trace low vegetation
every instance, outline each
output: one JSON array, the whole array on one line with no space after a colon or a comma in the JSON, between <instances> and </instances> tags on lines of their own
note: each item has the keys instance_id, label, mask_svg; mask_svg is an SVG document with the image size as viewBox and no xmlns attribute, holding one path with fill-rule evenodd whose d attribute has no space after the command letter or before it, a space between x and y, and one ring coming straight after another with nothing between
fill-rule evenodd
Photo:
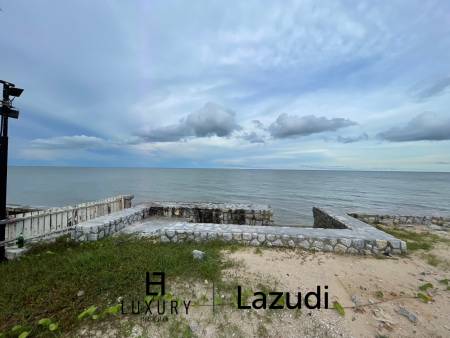
<instances>
[{"instance_id":1,"label":"low vegetation","mask_svg":"<svg viewBox=\"0 0 450 338\"><path fill-rule=\"evenodd\" d=\"M31 332L33 336L47 336L50 331L55 334L72 330L80 320L80 316L89 316L96 320L101 314L115 314L118 297L141 297L145 295L145 271L164 271L166 275L166 283L170 293L171 280L213 281L220 282L222 269L229 267L231 263L225 261L222 256L222 250L230 247L220 242L173 244L165 244L155 243L148 239L121 236L88 243L76 243L66 238L60 238L54 243L36 246L26 255L19 260L0 264L0 288L1 292L0 303L0 332L16 337L23 332ZM206 259L201 261L194 260L191 253L194 248L206 252ZM174 331L184 331L184 327L175 327ZM19 324L15 332L10 331ZM92 314L86 313L95 308Z\"/></svg>"},{"instance_id":2,"label":"low vegetation","mask_svg":"<svg viewBox=\"0 0 450 338\"><path fill-rule=\"evenodd\" d=\"M431 250L436 244L441 243L445 243L450 244L450 240L446 238L440 236L429 232L421 232L394 227L390 227L379 224L376 227L381 230L392 235L393 236L406 242L407 244L408 251L412 252L419 250Z\"/></svg>"}]
</instances>

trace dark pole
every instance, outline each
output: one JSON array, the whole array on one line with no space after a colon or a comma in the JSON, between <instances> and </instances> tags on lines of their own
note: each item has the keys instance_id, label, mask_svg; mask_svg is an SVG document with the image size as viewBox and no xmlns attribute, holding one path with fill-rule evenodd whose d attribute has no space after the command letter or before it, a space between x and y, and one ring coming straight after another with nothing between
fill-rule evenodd
<instances>
[{"instance_id":1,"label":"dark pole","mask_svg":"<svg viewBox=\"0 0 450 338\"><path fill-rule=\"evenodd\" d=\"M21 95L23 89L19 88L16 88L14 84L4 81L0 81L3 85L3 98L1 103L0 150L0 222L0 242L5 241L5 231L6 225L3 221L7 220L7 211L6 207L7 193L8 145L8 118L10 117L18 119L19 112L12 107L11 103L10 96L17 97ZM6 259L5 254L5 246L0 243L0 261L4 261Z\"/></svg>"},{"instance_id":2,"label":"dark pole","mask_svg":"<svg viewBox=\"0 0 450 338\"><path fill-rule=\"evenodd\" d=\"M0 147L0 220L6 220L7 216L6 206L7 184L7 171L8 149L8 105L9 103L8 88L7 84L3 84L3 100L2 109L1 124ZM5 224L0 224L0 242L5 241ZM6 260L5 253L5 246L1 244L0 249L0 261Z\"/></svg>"}]
</instances>

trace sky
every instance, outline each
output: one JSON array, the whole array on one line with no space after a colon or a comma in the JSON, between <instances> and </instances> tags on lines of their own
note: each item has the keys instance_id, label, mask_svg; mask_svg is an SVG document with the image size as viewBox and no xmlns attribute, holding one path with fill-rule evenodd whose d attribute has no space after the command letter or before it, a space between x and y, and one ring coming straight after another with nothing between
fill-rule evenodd
<instances>
[{"instance_id":1,"label":"sky","mask_svg":"<svg viewBox=\"0 0 450 338\"><path fill-rule=\"evenodd\" d=\"M450 171L450 1L230 1L92 1L0 0L0 78L25 89L21 97L13 102L20 111L19 120L10 120L10 141L9 163L13 165L210 168Z\"/></svg>"}]
</instances>

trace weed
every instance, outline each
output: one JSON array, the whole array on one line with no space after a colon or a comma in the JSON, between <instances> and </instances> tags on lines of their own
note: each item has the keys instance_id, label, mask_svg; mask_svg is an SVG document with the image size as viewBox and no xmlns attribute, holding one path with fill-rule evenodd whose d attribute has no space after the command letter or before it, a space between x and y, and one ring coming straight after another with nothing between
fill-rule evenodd
<instances>
[{"instance_id":1,"label":"weed","mask_svg":"<svg viewBox=\"0 0 450 338\"><path fill-rule=\"evenodd\" d=\"M418 232L404 229L396 227L389 227L378 224L376 227L381 230L392 235L393 236L406 242L407 244L408 251L412 251L423 250L428 251L432 249L435 244L440 243L450 243L450 240L429 232Z\"/></svg>"},{"instance_id":2,"label":"weed","mask_svg":"<svg viewBox=\"0 0 450 338\"><path fill-rule=\"evenodd\" d=\"M345 316L345 311L341 304L339 302L335 301L333 303L333 307L341 317Z\"/></svg>"},{"instance_id":3,"label":"weed","mask_svg":"<svg viewBox=\"0 0 450 338\"><path fill-rule=\"evenodd\" d=\"M383 299L384 297L384 293L381 291L379 290L375 292L375 297L379 299Z\"/></svg>"},{"instance_id":4,"label":"weed","mask_svg":"<svg viewBox=\"0 0 450 338\"><path fill-rule=\"evenodd\" d=\"M433 288L433 284L429 283L426 283L424 284L420 286L419 285L419 290L426 292L428 289Z\"/></svg>"},{"instance_id":5,"label":"weed","mask_svg":"<svg viewBox=\"0 0 450 338\"><path fill-rule=\"evenodd\" d=\"M255 254L262 255L262 251L260 247L256 247L254 251Z\"/></svg>"}]
</instances>

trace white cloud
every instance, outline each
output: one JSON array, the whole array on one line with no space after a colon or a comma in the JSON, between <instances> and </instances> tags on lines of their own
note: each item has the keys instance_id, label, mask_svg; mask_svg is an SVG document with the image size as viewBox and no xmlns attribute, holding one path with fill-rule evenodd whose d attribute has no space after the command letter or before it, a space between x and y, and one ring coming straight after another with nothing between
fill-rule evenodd
<instances>
[{"instance_id":1,"label":"white cloud","mask_svg":"<svg viewBox=\"0 0 450 338\"><path fill-rule=\"evenodd\" d=\"M31 145L33 148L46 149L65 149L69 150L74 149L91 149L103 147L109 143L107 141L101 138L91 136L81 135L75 135L73 136L68 136L54 137L45 139L41 138L35 139L31 141Z\"/></svg>"}]
</instances>

